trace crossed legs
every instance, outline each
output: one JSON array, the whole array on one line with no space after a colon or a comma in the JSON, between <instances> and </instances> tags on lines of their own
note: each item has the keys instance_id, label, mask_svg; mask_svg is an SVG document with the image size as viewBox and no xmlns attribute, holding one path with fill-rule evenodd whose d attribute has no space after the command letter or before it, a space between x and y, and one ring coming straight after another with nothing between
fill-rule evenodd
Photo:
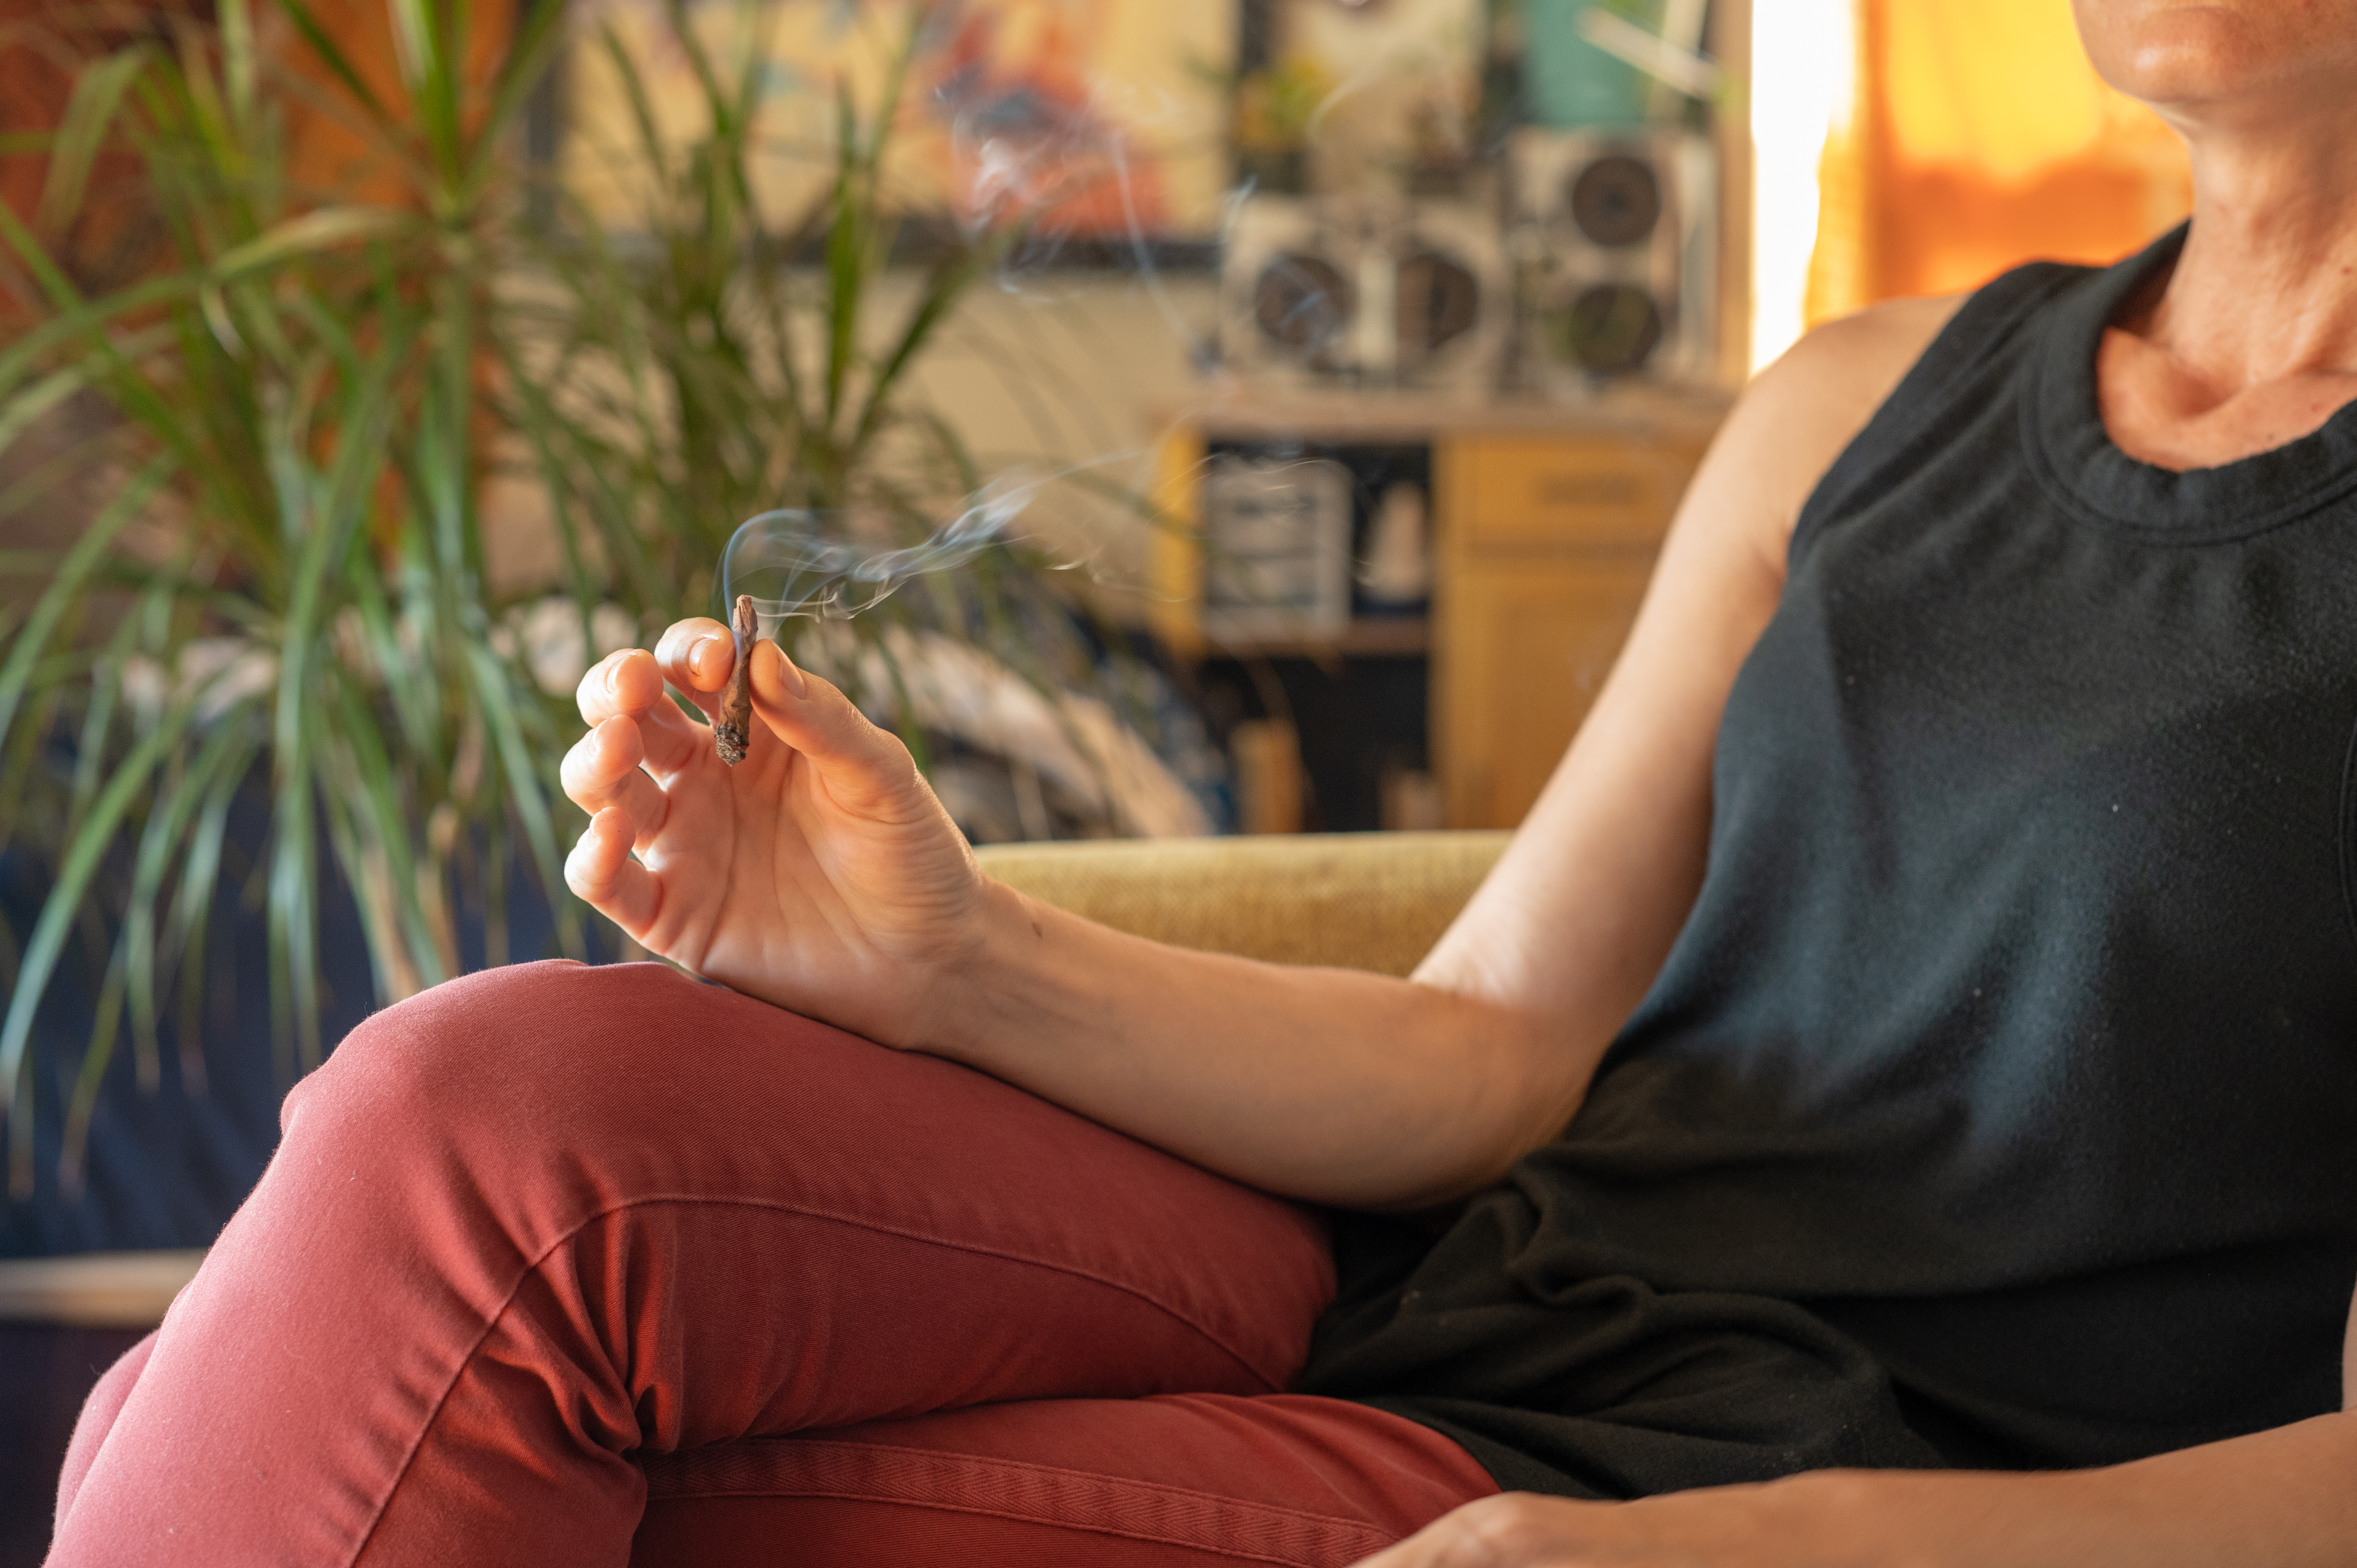
<instances>
[{"instance_id":1,"label":"crossed legs","mask_svg":"<svg viewBox=\"0 0 2357 1568\"><path fill-rule=\"evenodd\" d=\"M794 1563L1053 1562L1056 1540L1089 1563L1346 1563L1494 1486L1469 1458L1433 1433L1366 1407L1286 1394L1332 1277L1318 1219L949 1062L893 1052L656 966L541 964L456 981L372 1018L288 1099L280 1152L163 1326L94 1393L66 1468L52 1564L616 1563L683 1563L769 1539Z\"/></svg>"}]
</instances>

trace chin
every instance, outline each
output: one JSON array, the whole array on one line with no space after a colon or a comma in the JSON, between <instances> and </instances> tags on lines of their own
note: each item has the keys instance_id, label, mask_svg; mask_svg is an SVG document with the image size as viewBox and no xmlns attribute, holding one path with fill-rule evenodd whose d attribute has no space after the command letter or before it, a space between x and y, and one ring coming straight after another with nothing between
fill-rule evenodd
<instances>
[{"instance_id":1,"label":"chin","mask_svg":"<svg viewBox=\"0 0 2357 1568\"><path fill-rule=\"evenodd\" d=\"M2345 102L2357 64L2357 0L2073 0L2073 7L2089 55L2100 75L2120 91L2158 108L2242 102L2259 107L2310 97L2302 87L2313 87L2320 102Z\"/></svg>"}]
</instances>

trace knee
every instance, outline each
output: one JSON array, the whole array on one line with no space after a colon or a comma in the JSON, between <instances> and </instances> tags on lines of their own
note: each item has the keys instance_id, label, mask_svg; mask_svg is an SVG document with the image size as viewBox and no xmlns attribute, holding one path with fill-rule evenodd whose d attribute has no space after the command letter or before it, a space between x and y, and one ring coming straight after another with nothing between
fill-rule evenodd
<instances>
[{"instance_id":1,"label":"knee","mask_svg":"<svg viewBox=\"0 0 2357 1568\"><path fill-rule=\"evenodd\" d=\"M571 1144L607 1145L644 1129L634 1111L664 1053L665 1020L695 1013L708 990L657 964L594 967L554 961L502 967L445 983L372 1015L339 1043L325 1065L289 1093L281 1111L282 1132L288 1146L331 1146L338 1158L379 1151L412 1163L422 1154L455 1154L454 1166L466 1167L486 1148L551 1158Z\"/></svg>"},{"instance_id":2,"label":"knee","mask_svg":"<svg viewBox=\"0 0 2357 1568\"><path fill-rule=\"evenodd\" d=\"M75 1425L59 1474L55 1520L61 1526L100 1450L153 1353L158 1337L152 1331L128 1350L98 1380L86 1400Z\"/></svg>"}]
</instances>

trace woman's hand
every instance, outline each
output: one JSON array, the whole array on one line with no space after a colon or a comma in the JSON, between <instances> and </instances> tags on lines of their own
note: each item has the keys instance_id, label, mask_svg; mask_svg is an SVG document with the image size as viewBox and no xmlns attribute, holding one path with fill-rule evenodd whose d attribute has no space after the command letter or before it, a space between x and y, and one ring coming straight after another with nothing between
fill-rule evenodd
<instances>
[{"instance_id":1,"label":"woman's hand","mask_svg":"<svg viewBox=\"0 0 2357 1568\"><path fill-rule=\"evenodd\" d=\"M648 949L700 975L894 1046L922 1043L937 983L979 944L984 885L967 845L896 737L870 724L835 686L799 670L767 639L753 645L751 677L755 716L748 758L732 769L716 757L710 722L735 661L733 638L719 622L696 618L671 627L652 654L635 650L612 654L584 675L577 696L588 732L563 761L564 788L593 819L565 863L568 886ZM705 724L687 717L665 693L666 682L704 711Z\"/></svg>"}]
</instances>

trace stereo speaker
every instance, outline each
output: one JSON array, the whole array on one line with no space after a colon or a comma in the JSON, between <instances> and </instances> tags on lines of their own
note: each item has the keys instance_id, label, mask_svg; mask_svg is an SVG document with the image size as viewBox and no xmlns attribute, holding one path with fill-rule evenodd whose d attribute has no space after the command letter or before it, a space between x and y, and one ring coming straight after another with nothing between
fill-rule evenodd
<instances>
[{"instance_id":1,"label":"stereo speaker","mask_svg":"<svg viewBox=\"0 0 2357 1568\"><path fill-rule=\"evenodd\" d=\"M1254 196L1241 204L1222 253L1221 357L1231 367L1261 380L1477 389L1491 385L1512 318L1502 249L1494 218L1469 202L1422 202L1389 210L1329 199Z\"/></svg>"},{"instance_id":2,"label":"stereo speaker","mask_svg":"<svg viewBox=\"0 0 2357 1568\"><path fill-rule=\"evenodd\" d=\"M1674 380L1707 380L1715 371L1718 243L1716 153L1707 135L1682 131L1553 131L1527 128L1515 132L1507 145L1517 275L1517 355L1523 381L1569 388L1635 374Z\"/></svg>"}]
</instances>

